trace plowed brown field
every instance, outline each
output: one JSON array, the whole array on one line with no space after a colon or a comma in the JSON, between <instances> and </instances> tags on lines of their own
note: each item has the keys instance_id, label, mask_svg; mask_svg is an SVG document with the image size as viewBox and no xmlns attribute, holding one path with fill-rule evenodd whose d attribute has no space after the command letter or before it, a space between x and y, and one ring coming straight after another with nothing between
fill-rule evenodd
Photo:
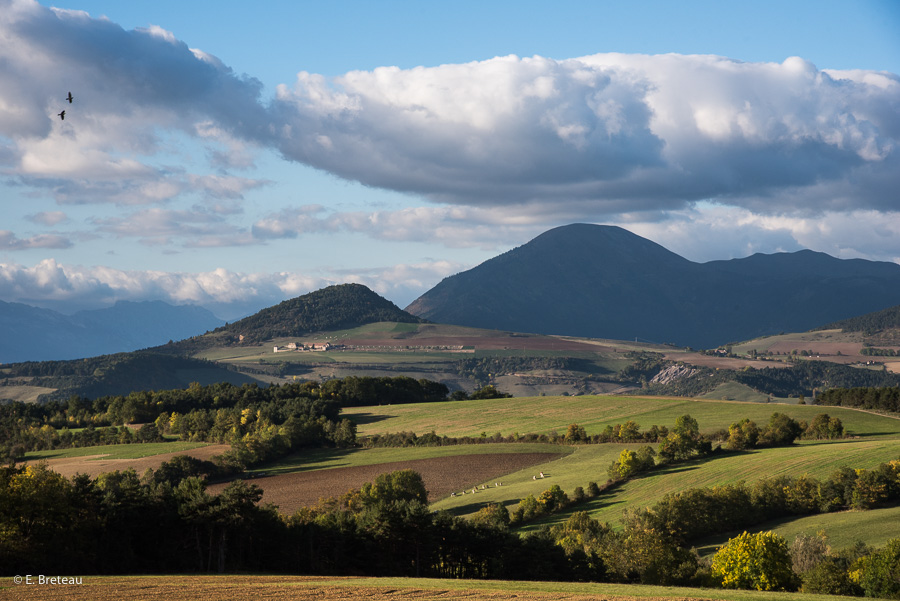
<instances>
[{"instance_id":1,"label":"plowed brown field","mask_svg":"<svg viewBox=\"0 0 900 601\"><path fill-rule=\"evenodd\" d=\"M235 601L249 599L296 601L363 599L371 601L385 600L450 601L477 599L531 601L559 600L574 601L703 601L699 598L675 596L657 597L642 596L638 597L604 594L602 585L587 585L598 592L590 594L577 594L560 591L544 592L516 590L516 582L500 583L483 588L473 581L471 588L456 588L456 584L465 587L465 583L454 583L453 588L449 588L446 581L435 580L433 588L419 580L409 586L380 586L369 580L356 584L357 579L295 576L260 576L224 575L218 576L95 577L87 576L82 578L83 585L13 585L11 576L0 579L0 598L1 599L63 601L132 601L158 599L168 601L187 601L200 600Z\"/></svg>"},{"instance_id":2,"label":"plowed brown field","mask_svg":"<svg viewBox=\"0 0 900 601\"><path fill-rule=\"evenodd\" d=\"M489 482L529 466L547 462L560 456L553 453L512 453L456 456L405 461L373 465L298 472L254 479L250 481L264 490L262 502L276 504L282 513L292 513L301 507L315 505L321 497L337 497L354 488L358 488L381 474L402 469L412 469L421 474L432 502L448 495L454 491L458 492L484 482ZM222 490L227 484L216 484L209 487L209 491L214 493ZM473 498L473 502L477 502L477 493Z\"/></svg>"}]
</instances>

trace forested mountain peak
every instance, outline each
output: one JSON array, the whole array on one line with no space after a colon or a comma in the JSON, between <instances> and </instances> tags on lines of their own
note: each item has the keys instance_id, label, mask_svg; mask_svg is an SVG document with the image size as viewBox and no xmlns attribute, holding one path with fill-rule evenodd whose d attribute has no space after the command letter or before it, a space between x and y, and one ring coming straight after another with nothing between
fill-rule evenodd
<instances>
[{"instance_id":1,"label":"forested mountain peak","mask_svg":"<svg viewBox=\"0 0 900 601\"><path fill-rule=\"evenodd\" d=\"M262 310L255 314L217 329L216 333L226 332L236 337L243 337L244 342L258 342L279 337L301 336L314 332L351 328L370 323L386 321L392 322L421 323L427 321L402 310L364 285L352 283L330 286L283 302Z\"/></svg>"}]
</instances>

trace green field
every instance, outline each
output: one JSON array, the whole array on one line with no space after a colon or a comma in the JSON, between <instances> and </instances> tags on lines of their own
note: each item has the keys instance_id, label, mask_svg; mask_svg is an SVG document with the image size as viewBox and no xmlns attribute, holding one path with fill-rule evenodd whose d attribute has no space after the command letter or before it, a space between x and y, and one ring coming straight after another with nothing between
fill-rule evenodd
<instances>
[{"instance_id":1,"label":"green field","mask_svg":"<svg viewBox=\"0 0 900 601\"><path fill-rule=\"evenodd\" d=\"M526 531L535 530L542 525L562 522L574 511L588 511L594 518L617 527L621 523L622 511L627 507L646 507L654 504L667 494L688 489L747 481L751 483L764 477L808 475L819 478L826 478L838 468L845 465L855 468L870 468L887 461L900 457L900 440L863 440L851 442L821 443L804 443L793 447L759 450L747 453L723 455L717 458L666 467L629 481L596 498L528 525ZM512 509L518 500L530 494L537 495L556 483L570 496L577 485L585 489L591 480L603 485L607 479L607 468L625 447L634 449L641 445L604 444L576 446L573 454L505 477L504 486L479 498L480 502L502 502ZM479 507L472 507L468 498L452 497L435 502L435 508L463 514L473 513ZM533 481L532 476L544 470L546 478Z\"/></svg>"},{"instance_id":2,"label":"green field","mask_svg":"<svg viewBox=\"0 0 900 601\"><path fill-rule=\"evenodd\" d=\"M787 519L769 522L752 529L753 532L772 531L786 539L789 543L800 534L814 534L824 531L829 546L835 551L850 547L859 540L875 547L882 547L891 539L900 537L900 506L862 511L848 511L810 516L791 520ZM710 538L699 542L697 547L701 555L708 555L713 553L730 538L741 533L733 532L725 535Z\"/></svg>"},{"instance_id":3,"label":"green field","mask_svg":"<svg viewBox=\"0 0 900 601\"><path fill-rule=\"evenodd\" d=\"M746 402L704 401L676 398L584 396L576 397L539 397L357 408L345 410L344 414L358 421L360 434L408 431L452 436L494 434L565 432L567 425L574 422L585 427L588 434L597 433L607 426L633 419L645 429L654 424L672 427L677 417L686 413L697 419L703 432L715 432L746 416L764 427L773 412L783 412L797 419L808 420L823 412L840 418L851 437L838 441L825 442L803 441L791 447L759 450L738 454L726 454L707 460L668 467L617 486L594 499L523 527L525 532L565 520L573 511L586 510L595 518L619 528L625 507L650 507L668 493L694 488L756 480L779 475L827 478L839 467L866 468L900 457L900 419L842 408ZM504 477L504 487L485 490L474 505L471 497L446 497L433 505L460 515L470 515L486 502L501 502L511 509L528 494L538 495L555 483L570 495L578 485L585 489L590 481L605 484L608 467L624 448L638 448L639 444L606 444L598 445L575 445L570 455ZM874 520L874 514L858 513L837 516L819 516L830 521L835 541L850 540L866 519ZM778 525L787 532L806 531L810 524L801 522ZM877 542L900 532L884 530L891 533L871 538ZM545 473L545 479L533 479L541 470ZM401 454L409 450L395 449Z\"/></svg>"},{"instance_id":4,"label":"green field","mask_svg":"<svg viewBox=\"0 0 900 601\"><path fill-rule=\"evenodd\" d=\"M653 398L625 396L547 396L422 404L390 405L344 409L343 415L358 423L360 435L407 431L423 434L434 430L438 435L457 436L478 436L483 432L489 435L500 432L504 435L532 433L565 432L569 424L576 423L585 428L588 434L597 434L607 426L634 419L644 430L653 425L672 427L679 416L689 414L697 420L703 433L724 429L745 416L763 427L775 412L785 413L796 419L809 421L822 412L839 417L848 433L859 436L884 435L900 435L900 420L843 408L776 404L697 400L682 398Z\"/></svg>"},{"instance_id":5,"label":"green field","mask_svg":"<svg viewBox=\"0 0 900 601\"><path fill-rule=\"evenodd\" d=\"M177 442L106 445L53 450L33 451L26 454L24 460L31 460L51 459L88 456L95 455L104 455L103 459L135 459L168 453L185 451L207 446L211 443L175 441Z\"/></svg>"}]
</instances>

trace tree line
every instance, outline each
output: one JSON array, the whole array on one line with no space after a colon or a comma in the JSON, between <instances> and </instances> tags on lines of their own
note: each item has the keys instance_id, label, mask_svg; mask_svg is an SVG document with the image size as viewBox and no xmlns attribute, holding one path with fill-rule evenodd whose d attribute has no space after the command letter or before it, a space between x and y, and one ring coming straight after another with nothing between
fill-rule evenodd
<instances>
[{"instance_id":1,"label":"tree line","mask_svg":"<svg viewBox=\"0 0 900 601\"><path fill-rule=\"evenodd\" d=\"M896 413L900 412L900 386L890 387L866 387L844 388L832 388L819 394L817 398L817 403L823 405L848 407Z\"/></svg>"},{"instance_id":2,"label":"tree line","mask_svg":"<svg viewBox=\"0 0 900 601\"><path fill-rule=\"evenodd\" d=\"M176 436L182 440L225 443L233 446L225 458L233 469L269 460L301 447L324 445L348 446L356 443L355 424L338 416L343 407L364 404L431 402L447 400L449 391L444 384L401 376L392 378L351 377L323 382L299 382L262 387L254 383L238 386L227 382L203 386L195 383L186 389L138 391L125 395L103 396L95 399L73 396L67 400L30 404L14 402L0 404L0 460L20 458L27 451L109 444L162 441L165 435ZM123 426L137 423L145 425L136 432Z\"/></svg>"}]
</instances>

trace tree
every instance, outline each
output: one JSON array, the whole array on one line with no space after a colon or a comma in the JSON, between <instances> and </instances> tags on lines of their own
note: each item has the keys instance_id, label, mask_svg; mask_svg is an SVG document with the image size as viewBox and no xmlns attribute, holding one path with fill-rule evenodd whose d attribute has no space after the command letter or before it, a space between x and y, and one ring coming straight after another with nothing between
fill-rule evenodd
<instances>
[{"instance_id":1,"label":"tree","mask_svg":"<svg viewBox=\"0 0 900 601\"><path fill-rule=\"evenodd\" d=\"M377 476L374 482L364 484L361 490L361 500L364 506L368 507L380 504L388 504L396 501L405 502L416 501L427 506L427 491L420 474L410 469L405 469Z\"/></svg>"},{"instance_id":2,"label":"tree","mask_svg":"<svg viewBox=\"0 0 900 601\"><path fill-rule=\"evenodd\" d=\"M568 497L559 485L554 484L548 489L543 492L538 499L538 503L542 506L543 513L551 513L568 505L569 501Z\"/></svg>"},{"instance_id":3,"label":"tree","mask_svg":"<svg viewBox=\"0 0 900 601\"><path fill-rule=\"evenodd\" d=\"M827 555L829 550L824 532L820 532L815 535L800 534L796 537L790 547L790 551L792 560L792 567L796 574L801 575L811 570L824 560Z\"/></svg>"},{"instance_id":4,"label":"tree","mask_svg":"<svg viewBox=\"0 0 900 601\"><path fill-rule=\"evenodd\" d=\"M769 446L785 446L793 444L802 432L799 423L785 414L775 412L772 416L761 437L761 442Z\"/></svg>"},{"instance_id":5,"label":"tree","mask_svg":"<svg viewBox=\"0 0 900 601\"><path fill-rule=\"evenodd\" d=\"M804 438L819 439L832 439L844 437L844 429L841 420L836 417L831 417L827 414L819 414L813 420L806 429L804 433Z\"/></svg>"},{"instance_id":6,"label":"tree","mask_svg":"<svg viewBox=\"0 0 900 601\"><path fill-rule=\"evenodd\" d=\"M503 530L508 530L510 522L510 513L502 503L490 503L475 513L470 519L472 524L488 528Z\"/></svg>"},{"instance_id":7,"label":"tree","mask_svg":"<svg viewBox=\"0 0 900 601\"><path fill-rule=\"evenodd\" d=\"M755 447L759 438L759 429L754 421L745 418L740 421L734 423L729 427L728 434L728 438L726 442L726 447L732 450L745 450Z\"/></svg>"},{"instance_id":8,"label":"tree","mask_svg":"<svg viewBox=\"0 0 900 601\"><path fill-rule=\"evenodd\" d=\"M566 443L573 443L582 442L588 439L584 428L575 424L570 424L567 429L567 432L565 438Z\"/></svg>"},{"instance_id":9,"label":"tree","mask_svg":"<svg viewBox=\"0 0 900 601\"><path fill-rule=\"evenodd\" d=\"M850 576L863 590L865 595L869 597L878 597L895 599L900 598L900 539L891 539L884 548L857 560L851 567Z\"/></svg>"},{"instance_id":10,"label":"tree","mask_svg":"<svg viewBox=\"0 0 900 601\"><path fill-rule=\"evenodd\" d=\"M731 539L717 551L712 560L711 575L724 588L732 588L791 591L797 588L798 580L792 569L792 562L786 541L781 537L771 532L765 532L752 534L745 532L737 537Z\"/></svg>"},{"instance_id":11,"label":"tree","mask_svg":"<svg viewBox=\"0 0 900 601\"><path fill-rule=\"evenodd\" d=\"M616 480L626 479L636 474L652 469L655 464L654 458L656 454L649 445L645 445L636 452L625 448L620 454L619 458L610 465L608 469L609 479Z\"/></svg>"},{"instance_id":12,"label":"tree","mask_svg":"<svg viewBox=\"0 0 900 601\"><path fill-rule=\"evenodd\" d=\"M698 422L689 415L685 414L676 419L676 424L672 431L660 445L658 452L661 462L679 461L690 458L700 449L700 435Z\"/></svg>"}]
</instances>

